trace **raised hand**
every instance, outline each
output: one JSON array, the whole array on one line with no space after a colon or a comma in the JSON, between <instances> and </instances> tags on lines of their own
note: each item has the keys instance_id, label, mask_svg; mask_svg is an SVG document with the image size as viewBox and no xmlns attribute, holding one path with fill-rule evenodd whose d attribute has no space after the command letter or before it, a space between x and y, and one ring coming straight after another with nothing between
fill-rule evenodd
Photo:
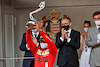
<instances>
[{"instance_id":1,"label":"raised hand","mask_svg":"<svg viewBox=\"0 0 100 67\"><path fill-rule=\"evenodd\" d=\"M61 30L61 32L62 36L61 36L64 40L65 35L65 31L63 27Z\"/></svg>"},{"instance_id":2,"label":"raised hand","mask_svg":"<svg viewBox=\"0 0 100 67\"><path fill-rule=\"evenodd\" d=\"M37 40L34 36L33 38L32 36L34 44L37 45Z\"/></svg>"}]
</instances>

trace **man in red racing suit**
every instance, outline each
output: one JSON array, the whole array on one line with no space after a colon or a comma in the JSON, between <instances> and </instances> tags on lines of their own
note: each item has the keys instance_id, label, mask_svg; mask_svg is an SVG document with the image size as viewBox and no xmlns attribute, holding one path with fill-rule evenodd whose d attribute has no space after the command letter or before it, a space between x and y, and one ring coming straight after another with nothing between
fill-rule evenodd
<instances>
[{"instance_id":1,"label":"man in red racing suit","mask_svg":"<svg viewBox=\"0 0 100 67\"><path fill-rule=\"evenodd\" d=\"M40 35L42 35L43 38L48 45L48 47L44 49L37 47L35 43L34 43L32 38L31 31L27 29L26 35L26 39L29 47L32 53L34 54L35 58L35 67L53 67L53 63L54 64L57 52L57 49L54 43L53 42L45 32L41 31L39 31Z\"/></svg>"}]
</instances>

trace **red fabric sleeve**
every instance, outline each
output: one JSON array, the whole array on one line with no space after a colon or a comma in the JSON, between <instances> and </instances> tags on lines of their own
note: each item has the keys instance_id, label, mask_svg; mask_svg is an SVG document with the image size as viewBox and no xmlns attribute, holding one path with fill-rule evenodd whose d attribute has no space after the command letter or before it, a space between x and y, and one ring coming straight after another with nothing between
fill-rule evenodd
<instances>
[{"instance_id":1,"label":"red fabric sleeve","mask_svg":"<svg viewBox=\"0 0 100 67\"><path fill-rule=\"evenodd\" d=\"M32 53L35 55L37 48L33 41L32 42L32 38L31 31L29 30L27 30L26 35L26 41Z\"/></svg>"},{"instance_id":2,"label":"red fabric sleeve","mask_svg":"<svg viewBox=\"0 0 100 67\"><path fill-rule=\"evenodd\" d=\"M50 51L50 53L54 53L53 54L57 53L57 49L55 45L51 39L45 32L41 31L39 31L40 35L42 35L42 36L45 40L48 45L48 47Z\"/></svg>"}]
</instances>

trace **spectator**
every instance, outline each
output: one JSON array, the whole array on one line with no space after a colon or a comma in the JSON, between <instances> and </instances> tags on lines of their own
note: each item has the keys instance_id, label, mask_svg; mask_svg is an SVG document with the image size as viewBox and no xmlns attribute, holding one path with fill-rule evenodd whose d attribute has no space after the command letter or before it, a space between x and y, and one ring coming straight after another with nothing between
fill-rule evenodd
<instances>
[{"instance_id":1,"label":"spectator","mask_svg":"<svg viewBox=\"0 0 100 67\"><path fill-rule=\"evenodd\" d=\"M100 67L100 11L96 11L93 15L94 21L96 25L88 29L87 34L87 39L86 42L87 40L87 45L90 47L92 47L90 57L90 67Z\"/></svg>"},{"instance_id":2,"label":"spectator","mask_svg":"<svg viewBox=\"0 0 100 67\"><path fill-rule=\"evenodd\" d=\"M57 65L60 67L78 67L79 65L78 58L77 49L81 48L80 47L80 32L78 32L72 29L71 26L72 24L71 19L66 17L67 18L63 18L61 21L61 23L62 27L61 32L57 33L56 40L56 47L59 48L60 48L59 51Z\"/></svg>"},{"instance_id":3,"label":"spectator","mask_svg":"<svg viewBox=\"0 0 100 67\"><path fill-rule=\"evenodd\" d=\"M80 46L80 50L82 50L82 52L80 60L80 67L90 67L89 61L91 49L91 47L88 47L86 43L86 39L87 33L88 28L92 26L91 25L90 21L85 21L84 24L84 33L82 35L82 40L81 38L82 41Z\"/></svg>"},{"instance_id":4,"label":"spectator","mask_svg":"<svg viewBox=\"0 0 100 67\"><path fill-rule=\"evenodd\" d=\"M33 53L31 52L29 47L28 46L27 42L26 41L26 33L24 33L23 36L22 41L20 46L20 50L23 51L25 51L25 53L24 57L34 57ZM23 62L23 66L21 67L34 67L34 59L24 59ZM39 43L40 36L39 31L35 29L36 30L31 30L32 36L36 37ZM30 21L32 21L31 19ZM38 46L38 45L37 44L37 46Z\"/></svg>"}]
</instances>

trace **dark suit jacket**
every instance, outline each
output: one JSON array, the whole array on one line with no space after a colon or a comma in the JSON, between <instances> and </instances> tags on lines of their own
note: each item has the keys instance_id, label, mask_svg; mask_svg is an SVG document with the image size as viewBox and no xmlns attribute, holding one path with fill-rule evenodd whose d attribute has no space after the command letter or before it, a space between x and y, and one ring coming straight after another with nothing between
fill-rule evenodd
<instances>
[{"instance_id":1,"label":"dark suit jacket","mask_svg":"<svg viewBox=\"0 0 100 67\"><path fill-rule=\"evenodd\" d=\"M23 36L22 41L20 46L20 50L23 51L25 51L25 53L24 57L34 57L33 53L29 50L27 50L26 45L26 33L24 33ZM24 59L23 62L23 67L30 67L31 63L32 63L32 59ZM37 40L39 40L40 35L38 35ZM34 64L33 65L34 67Z\"/></svg>"},{"instance_id":2,"label":"dark suit jacket","mask_svg":"<svg viewBox=\"0 0 100 67\"><path fill-rule=\"evenodd\" d=\"M57 66L63 66L67 63L68 63L73 66L78 66L79 65L78 58L77 49L81 48L80 47L80 33L72 29L70 36L71 40L69 43L68 43L66 39L65 38L63 43L60 39L61 35L61 32L57 33L56 40L56 47L59 48L60 48L59 51L57 64L59 65Z\"/></svg>"}]
</instances>

